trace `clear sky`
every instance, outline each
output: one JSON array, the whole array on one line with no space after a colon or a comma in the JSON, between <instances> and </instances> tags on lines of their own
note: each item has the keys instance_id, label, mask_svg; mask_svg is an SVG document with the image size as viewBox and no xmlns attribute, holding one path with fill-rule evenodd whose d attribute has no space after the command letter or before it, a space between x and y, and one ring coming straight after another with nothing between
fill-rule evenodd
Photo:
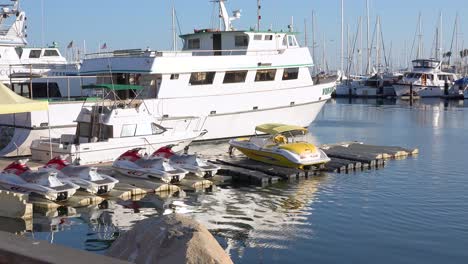
<instances>
[{"instance_id":1,"label":"clear sky","mask_svg":"<svg viewBox=\"0 0 468 264\"><path fill-rule=\"evenodd\" d=\"M39 46L57 41L63 49L72 39L76 46L83 46L83 41L86 41L87 52L95 52L101 43L106 43L109 49L137 48L168 49L171 45L171 12L172 0L81 0L77 1L65 0L22 0L21 5L28 15L28 33L30 45ZM415 34L419 11L423 18L424 49L428 57L434 41L435 29L440 11L443 15L444 50L448 50L451 42L455 16L457 12L461 15L460 22L460 45L462 45L468 18L462 18L468 11L467 0L371 0L371 35L373 30L376 14L381 16L385 44L388 52L392 45L394 60L403 60L405 40L409 50ZM322 40L325 35L329 63L336 66L339 56L340 30L340 0L262 0L262 24L264 28L285 29L293 16L296 30L304 32L304 20L307 20L309 32L312 9L317 13L317 34ZM214 15L213 3L207 0L174 0L182 33L192 32L195 28L207 28L211 26ZM242 19L233 23L238 29L247 29L256 25L256 0L229 0L227 4L230 11L237 9L242 9ZM365 15L365 0L345 0L345 24L350 26L351 35L355 33L358 17ZM302 43L305 36L299 36ZM309 46L311 36L309 33Z\"/></svg>"}]
</instances>

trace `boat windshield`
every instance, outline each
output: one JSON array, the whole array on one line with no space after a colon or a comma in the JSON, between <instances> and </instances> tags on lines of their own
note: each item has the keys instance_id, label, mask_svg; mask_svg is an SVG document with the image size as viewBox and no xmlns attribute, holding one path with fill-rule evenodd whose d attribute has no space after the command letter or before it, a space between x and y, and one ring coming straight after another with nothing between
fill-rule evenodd
<instances>
[{"instance_id":1,"label":"boat windshield","mask_svg":"<svg viewBox=\"0 0 468 264\"><path fill-rule=\"evenodd\" d=\"M293 131L290 131L280 134L281 135L287 139L287 143L306 142L312 142L313 139L311 134L306 132L302 130L297 130Z\"/></svg>"},{"instance_id":2,"label":"boat windshield","mask_svg":"<svg viewBox=\"0 0 468 264\"><path fill-rule=\"evenodd\" d=\"M430 60L416 60L412 62L413 64L413 68L425 68L434 69L438 67L439 63L438 61Z\"/></svg>"}]
</instances>

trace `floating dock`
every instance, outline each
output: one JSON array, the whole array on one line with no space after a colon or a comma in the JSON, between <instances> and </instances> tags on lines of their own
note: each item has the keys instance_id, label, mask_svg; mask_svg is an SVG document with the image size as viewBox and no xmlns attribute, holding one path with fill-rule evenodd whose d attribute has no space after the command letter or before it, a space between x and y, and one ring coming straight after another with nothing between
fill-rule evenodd
<instances>
[{"instance_id":1,"label":"floating dock","mask_svg":"<svg viewBox=\"0 0 468 264\"><path fill-rule=\"evenodd\" d=\"M79 191L67 201L58 203L31 195L30 196L6 191L0 191L0 200L12 206L4 207L8 209L0 210L0 216L19 218L27 218L32 216L32 210L52 210L63 206L74 207L82 207L99 204L106 200L124 200L135 199L151 193L163 197L171 196L177 193L207 191L213 191L215 185L245 184L252 185L265 186L285 181L296 181L324 173L351 173L359 171L383 168L388 159L402 159L418 154L420 150L393 146L386 146L370 145L359 142L342 142L344 143L326 144L319 147L332 159L327 164L307 170L289 168L266 164L249 159L242 155L233 156L225 155L219 155L208 158L209 162L219 165L221 168L216 176L209 179L205 179L189 174L179 184L168 184L156 179L140 179L128 177L115 172L109 165L102 165L98 168L100 172L117 178L119 182L114 189L104 196L99 196ZM10 159L3 162L11 162Z\"/></svg>"},{"instance_id":2,"label":"floating dock","mask_svg":"<svg viewBox=\"0 0 468 264\"><path fill-rule=\"evenodd\" d=\"M395 146L381 146L364 144L361 142L342 142L344 143L326 144L320 147L332 160L321 167L317 167L310 170L304 170L282 167L263 163L249 159L243 155L231 156L222 156L211 159L210 162L220 165L222 169L217 173L232 177L232 182L252 184L260 186L264 186L281 181L300 180L298 179L306 178L326 172L337 173L348 173L365 170L384 168L387 159L402 159L419 154L419 149L412 149Z\"/></svg>"}]
</instances>

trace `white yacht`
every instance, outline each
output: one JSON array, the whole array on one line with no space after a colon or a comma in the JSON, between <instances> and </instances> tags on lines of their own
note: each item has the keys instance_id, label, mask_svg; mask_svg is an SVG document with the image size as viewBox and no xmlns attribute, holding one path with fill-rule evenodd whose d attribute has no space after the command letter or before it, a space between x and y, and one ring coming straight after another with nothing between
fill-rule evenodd
<instances>
[{"instance_id":1,"label":"white yacht","mask_svg":"<svg viewBox=\"0 0 468 264\"><path fill-rule=\"evenodd\" d=\"M394 85L395 92L398 97L409 94L410 92L410 88L412 85L413 92L422 97L439 97L444 95L445 89L449 89L457 78L456 74L442 71L441 68L441 62L437 60L427 59L413 60L413 70L404 74L404 76Z\"/></svg>"},{"instance_id":2,"label":"white yacht","mask_svg":"<svg viewBox=\"0 0 468 264\"><path fill-rule=\"evenodd\" d=\"M123 153L134 148L142 148L149 154L162 147L169 145L174 145L175 151L181 151L205 131L197 130L198 125L196 117L191 118L187 117L179 120L179 127L174 122L172 127L164 127L160 125L160 121L155 118L148 109L144 102L137 100L126 101L118 100L105 100L89 106L84 105L76 120L77 124L76 134L64 134L59 138L38 139L33 141L30 148L33 160L47 161L58 155L67 156L67 161L73 163L82 165L95 164L114 161ZM118 86L120 90L127 89L141 89L136 86ZM109 85L107 89L116 89L116 87Z\"/></svg>"},{"instance_id":3,"label":"white yacht","mask_svg":"<svg viewBox=\"0 0 468 264\"><path fill-rule=\"evenodd\" d=\"M12 0L10 4L0 5L0 81L7 85L20 95L30 98L38 98L57 97L65 96L65 91L60 89L51 81L49 87L49 92L43 83L39 82L31 82L31 78L37 78L45 75L52 76L56 76L77 75L79 68L79 63L69 63L61 54L56 43L49 47L27 47L26 20L26 13L19 8L19 0ZM32 87L28 87L32 83Z\"/></svg>"},{"instance_id":4,"label":"white yacht","mask_svg":"<svg viewBox=\"0 0 468 264\"><path fill-rule=\"evenodd\" d=\"M238 11L234 12L234 18L229 16L225 6L225 0L220 0L219 5L223 29L203 29L181 36L184 43L183 49L178 51L124 50L89 55L84 59L81 69L81 75L97 75L97 83L132 84L145 86L145 102L150 112L156 117L167 119L180 116L202 116L202 127L208 131L200 140L208 140L228 138L252 134L251 128L260 123L272 123L291 122L306 127L313 121L333 92L336 85L334 81L315 85L308 69L314 65L308 48L299 46L295 32L246 30L236 30L231 23L241 15ZM44 133L50 127L53 134L59 135L76 129L72 118L78 115L81 108L81 103L66 103L50 104L50 122L45 112L28 113L20 117L7 116L0 118L0 124L14 128L13 137L18 139L19 152L13 144L1 151L0 155L16 155L16 153L27 153L28 142ZM126 97L125 93L118 96Z\"/></svg>"}]
</instances>

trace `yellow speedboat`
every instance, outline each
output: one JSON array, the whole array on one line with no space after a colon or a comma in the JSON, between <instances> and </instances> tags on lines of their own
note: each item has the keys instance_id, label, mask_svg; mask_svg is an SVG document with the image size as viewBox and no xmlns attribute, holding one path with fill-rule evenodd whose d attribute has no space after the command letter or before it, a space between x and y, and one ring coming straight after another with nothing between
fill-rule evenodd
<instances>
[{"instance_id":1,"label":"yellow speedboat","mask_svg":"<svg viewBox=\"0 0 468 264\"><path fill-rule=\"evenodd\" d=\"M331 161L326 154L313 144L307 141L308 130L302 127L282 124L263 124L255 128L255 132L256 136L248 138L239 138L230 140L229 144L240 151L248 157L254 160L270 164L301 169L308 169L312 166L317 166ZM268 134L259 136L258 132Z\"/></svg>"}]
</instances>

